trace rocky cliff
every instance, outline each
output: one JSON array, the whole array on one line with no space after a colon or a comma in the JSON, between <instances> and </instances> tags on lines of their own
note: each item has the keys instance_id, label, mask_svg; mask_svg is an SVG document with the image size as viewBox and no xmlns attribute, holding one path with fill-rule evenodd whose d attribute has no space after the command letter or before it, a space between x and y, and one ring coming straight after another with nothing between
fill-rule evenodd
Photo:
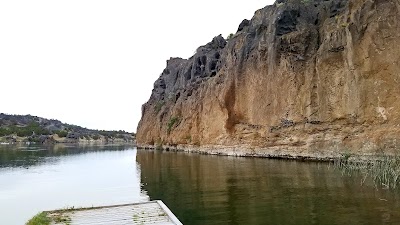
<instances>
[{"instance_id":1,"label":"rocky cliff","mask_svg":"<svg viewBox=\"0 0 400 225\"><path fill-rule=\"evenodd\" d=\"M242 21L235 35L226 41L222 36L215 37L210 43L198 48L196 53L190 59L172 58L167 61L167 67L156 82L150 99L142 108L142 118L138 126L137 141L139 146L160 146L219 154L240 155L254 155L276 157L332 158L347 154L372 155L381 153L392 154L399 152L400 134L400 0L277 0L275 4L256 11L252 19Z\"/></svg>"}]
</instances>

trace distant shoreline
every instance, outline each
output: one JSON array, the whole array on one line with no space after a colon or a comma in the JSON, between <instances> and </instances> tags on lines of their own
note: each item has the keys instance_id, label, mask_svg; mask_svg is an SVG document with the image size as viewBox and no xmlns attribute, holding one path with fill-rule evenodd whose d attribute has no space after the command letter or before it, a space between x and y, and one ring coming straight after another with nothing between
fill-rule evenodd
<instances>
[{"instance_id":1,"label":"distant shoreline","mask_svg":"<svg viewBox=\"0 0 400 225\"><path fill-rule=\"evenodd\" d=\"M52 136L48 136L44 142L40 142L28 141L28 137L11 137L15 140L9 141L5 140L6 138L10 139L10 137L5 137L0 137L0 145L4 145L23 144L25 145L36 144L50 145L57 144L85 144L92 145L113 144L131 144L136 145L136 141L133 139L129 140L123 139L104 139L104 138L96 140L92 139L89 140L84 138L75 139L61 138Z\"/></svg>"},{"instance_id":2,"label":"distant shoreline","mask_svg":"<svg viewBox=\"0 0 400 225\"><path fill-rule=\"evenodd\" d=\"M2 144L23 143L28 144L32 143L37 144L77 143L95 144L116 143L135 143L136 137L134 133L130 133L122 130L116 131L117 130L110 131L89 129L75 125L67 124L57 120L43 118L30 115L11 115L0 113L0 143Z\"/></svg>"}]
</instances>

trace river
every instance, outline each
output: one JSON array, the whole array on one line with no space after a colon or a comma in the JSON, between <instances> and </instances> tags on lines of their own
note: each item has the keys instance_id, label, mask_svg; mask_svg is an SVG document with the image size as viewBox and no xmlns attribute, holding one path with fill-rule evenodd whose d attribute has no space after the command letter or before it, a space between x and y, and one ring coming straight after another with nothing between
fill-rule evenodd
<instances>
[{"instance_id":1,"label":"river","mask_svg":"<svg viewBox=\"0 0 400 225\"><path fill-rule=\"evenodd\" d=\"M52 147L32 146L0 146L0 225L21 225L39 211L70 207L84 207L119 204L157 199L162 199L185 225L240 224L400 224L400 191L377 188L368 183L361 185L362 177L351 177L343 176L327 163L302 162L253 158L242 158L144 150L138 150L129 146L73 146L57 145Z\"/></svg>"}]
</instances>

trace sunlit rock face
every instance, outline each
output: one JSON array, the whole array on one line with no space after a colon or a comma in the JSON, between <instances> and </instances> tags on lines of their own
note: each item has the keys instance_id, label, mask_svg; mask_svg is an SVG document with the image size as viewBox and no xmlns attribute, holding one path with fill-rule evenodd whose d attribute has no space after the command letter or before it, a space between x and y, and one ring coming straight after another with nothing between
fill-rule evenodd
<instances>
[{"instance_id":1,"label":"sunlit rock face","mask_svg":"<svg viewBox=\"0 0 400 225\"><path fill-rule=\"evenodd\" d=\"M201 46L190 59L171 58L167 63L167 67L155 83L153 92L148 102L142 106L142 118L138 126L137 141L139 146L161 146L223 154L323 158L337 157L346 154L374 155L383 152L389 154L397 153L400 142L400 19L400 0L278 0L275 4L256 11L252 19L241 22L236 34L228 40L218 36L205 46Z\"/></svg>"}]
</instances>

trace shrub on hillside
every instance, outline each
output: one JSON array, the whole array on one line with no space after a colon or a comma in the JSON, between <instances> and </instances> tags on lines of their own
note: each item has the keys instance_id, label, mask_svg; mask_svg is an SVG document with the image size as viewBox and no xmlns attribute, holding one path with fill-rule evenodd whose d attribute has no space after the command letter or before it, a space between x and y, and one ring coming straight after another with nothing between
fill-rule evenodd
<instances>
[{"instance_id":1,"label":"shrub on hillside","mask_svg":"<svg viewBox=\"0 0 400 225\"><path fill-rule=\"evenodd\" d=\"M68 133L68 131L64 130L59 130L61 131L57 131L56 133L60 138L67 137Z\"/></svg>"}]
</instances>

